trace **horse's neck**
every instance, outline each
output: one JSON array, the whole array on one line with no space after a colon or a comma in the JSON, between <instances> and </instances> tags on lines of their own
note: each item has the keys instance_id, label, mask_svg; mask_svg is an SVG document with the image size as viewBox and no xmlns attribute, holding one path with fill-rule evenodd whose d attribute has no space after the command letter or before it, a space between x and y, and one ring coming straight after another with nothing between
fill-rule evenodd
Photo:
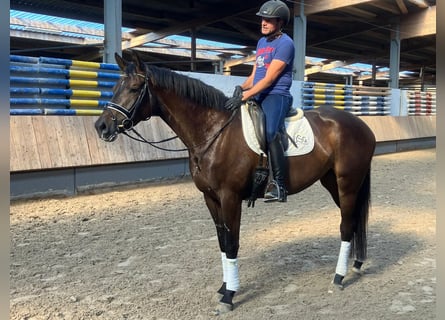
<instances>
[{"instance_id":1,"label":"horse's neck","mask_svg":"<svg viewBox=\"0 0 445 320\"><path fill-rule=\"evenodd\" d=\"M210 109L198 106L179 98L173 99L169 95L169 101L164 101L160 116L171 128L189 149L198 146L204 146L206 142L218 129L213 129L221 122L223 122L222 115L215 110Z\"/></svg>"}]
</instances>

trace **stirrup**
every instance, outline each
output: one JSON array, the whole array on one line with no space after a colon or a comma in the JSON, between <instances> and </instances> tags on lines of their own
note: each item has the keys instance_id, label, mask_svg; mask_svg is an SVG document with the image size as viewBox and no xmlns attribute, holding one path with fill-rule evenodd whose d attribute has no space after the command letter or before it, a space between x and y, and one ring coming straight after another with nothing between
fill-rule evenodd
<instances>
[{"instance_id":1,"label":"stirrup","mask_svg":"<svg viewBox=\"0 0 445 320\"><path fill-rule=\"evenodd\" d=\"M287 192L284 186L280 186L276 180L272 180L269 184L267 188L267 191L264 195L264 202L276 202L274 201L283 202L287 202Z\"/></svg>"}]
</instances>

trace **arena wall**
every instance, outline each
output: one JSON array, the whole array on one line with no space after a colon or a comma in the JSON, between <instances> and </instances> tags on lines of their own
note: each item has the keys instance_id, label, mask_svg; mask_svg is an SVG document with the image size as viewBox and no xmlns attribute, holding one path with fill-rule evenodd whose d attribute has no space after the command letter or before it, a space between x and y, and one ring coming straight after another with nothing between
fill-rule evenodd
<instances>
[{"instance_id":1,"label":"arena wall","mask_svg":"<svg viewBox=\"0 0 445 320\"><path fill-rule=\"evenodd\" d=\"M93 126L94 117L81 116L64 117L22 116L11 118L10 151L10 197L15 198L23 198L59 195L71 195L99 188L178 178L189 175L187 156L185 152L170 152L160 151L146 144L134 141L122 136L111 144L98 139ZM436 116L411 117L407 116L386 116L382 117L360 116L372 129L378 139L376 154L424 148L435 148ZM140 132L148 138L162 139L174 134L167 128L161 129L166 125L159 119L153 119L148 123L141 124ZM166 144L172 148L179 148L183 146L179 140Z\"/></svg>"}]
</instances>

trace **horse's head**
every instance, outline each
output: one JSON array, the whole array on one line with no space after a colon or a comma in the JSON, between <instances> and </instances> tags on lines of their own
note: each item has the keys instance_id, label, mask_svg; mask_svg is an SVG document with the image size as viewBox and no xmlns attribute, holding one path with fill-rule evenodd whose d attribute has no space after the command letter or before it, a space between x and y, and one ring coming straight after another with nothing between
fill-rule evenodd
<instances>
[{"instance_id":1,"label":"horse's head","mask_svg":"<svg viewBox=\"0 0 445 320\"><path fill-rule=\"evenodd\" d=\"M119 67L124 72L113 88L113 96L111 100L105 107L103 112L96 122L95 127L100 138L110 142L115 140L118 134L131 129L138 123L151 117L151 108L144 108L147 104L151 104L152 98L149 89L146 67L139 57L134 51L130 51L132 57L132 61L126 61L116 53L115 58Z\"/></svg>"}]
</instances>

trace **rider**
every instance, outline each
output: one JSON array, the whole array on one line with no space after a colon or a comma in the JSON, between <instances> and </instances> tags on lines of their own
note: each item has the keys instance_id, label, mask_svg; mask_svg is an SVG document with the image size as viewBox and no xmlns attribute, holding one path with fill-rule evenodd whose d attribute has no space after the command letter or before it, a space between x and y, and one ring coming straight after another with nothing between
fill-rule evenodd
<instances>
[{"instance_id":1,"label":"rider","mask_svg":"<svg viewBox=\"0 0 445 320\"><path fill-rule=\"evenodd\" d=\"M242 85L235 87L234 96L227 101L225 107L230 110L240 107L243 102L249 99L255 99L262 107L266 120L266 136L271 166L274 180L269 185L265 194L265 202L274 201L287 202L287 191L285 185L285 174L287 170L287 164L279 132L284 126L284 119L292 104L292 97L290 93L290 89L292 82L292 72L295 48L293 41L282 29L290 20L290 10L284 2L277 0L271 0L264 3L256 14L261 17L261 32L263 36L258 40L256 51L256 60L252 72Z\"/></svg>"}]
</instances>

